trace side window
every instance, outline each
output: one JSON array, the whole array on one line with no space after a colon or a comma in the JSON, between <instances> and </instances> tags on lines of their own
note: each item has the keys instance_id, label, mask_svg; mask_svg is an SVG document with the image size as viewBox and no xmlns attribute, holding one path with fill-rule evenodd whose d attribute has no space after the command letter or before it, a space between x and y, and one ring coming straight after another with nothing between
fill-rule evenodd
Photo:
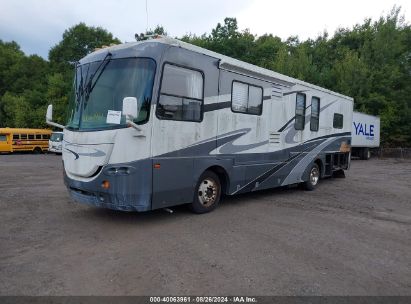
<instances>
[{"instance_id":1,"label":"side window","mask_svg":"<svg viewBox=\"0 0 411 304\"><path fill-rule=\"evenodd\" d=\"M13 136L13 140L19 140L20 139L20 135L18 134L14 134Z\"/></svg>"},{"instance_id":2,"label":"side window","mask_svg":"<svg viewBox=\"0 0 411 304\"><path fill-rule=\"evenodd\" d=\"M164 64L161 88L159 102L157 109L157 116L162 119L176 120L181 121L190 121L201 122L203 115L203 98L204 77L201 72L169 64Z\"/></svg>"},{"instance_id":3,"label":"side window","mask_svg":"<svg viewBox=\"0 0 411 304\"><path fill-rule=\"evenodd\" d=\"M301 93L297 93L296 98L295 118L295 129L298 130L304 130L305 124L305 117L306 99L306 95Z\"/></svg>"},{"instance_id":4,"label":"side window","mask_svg":"<svg viewBox=\"0 0 411 304\"><path fill-rule=\"evenodd\" d=\"M47 139L46 140L50 139L50 135L48 134L43 134L43 139Z\"/></svg>"},{"instance_id":5,"label":"side window","mask_svg":"<svg viewBox=\"0 0 411 304\"><path fill-rule=\"evenodd\" d=\"M342 114L334 113L333 122L333 127L338 129L342 129L343 127L343 116Z\"/></svg>"},{"instance_id":6,"label":"side window","mask_svg":"<svg viewBox=\"0 0 411 304\"><path fill-rule=\"evenodd\" d=\"M313 131L318 131L319 127L319 123L320 105L320 99L317 97L312 97L311 102L311 109L310 126L310 130Z\"/></svg>"},{"instance_id":7,"label":"side window","mask_svg":"<svg viewBox=\"0 0 411 304\"><path fill-rule=\"evenodd\" d=\"M4 134L0 134L0 142L6 142L7 140L7 136Z\"/></svg>"},{"instance_id":8,"label":"side window","mask_svg":"<svg viewBox=\"0 0 411 304\"><path fill-rule=\"evenodd\" d=\"M36 139L41 139L41 137L42 139L41 134L36 134Z\"/></svg>"},{"instance_id":9,"label":"side window","mask_svg":"<svg viewBox=\"0 0 411 304\"><path fill-rule=\"evenodd\" d=\"M231 97L232 105L232 111L236 112L257 115L262 115L263 93L263 88L236 81L233 81L232 86L232 99Z\"/></svg>"},{"instance_id":10,"label":"side window","mask_svg":"<svg viewBox=\"0 0 411 304\"><path fill-rule=\"evenodd\" d=\"M33 140L34 138L34 134L29 134L28 137L28 139Z\"/></svg>"},{"instance_id":11,"label":"side window","mask_svg":"<svg viewBox=\"0 0 411 304\"><path fill-rule=\"evenodd\" d=\"M22 134L20 135L22 140L24 139L25 141L27 138L27 134Z\"/></svg>"}]
</instances>

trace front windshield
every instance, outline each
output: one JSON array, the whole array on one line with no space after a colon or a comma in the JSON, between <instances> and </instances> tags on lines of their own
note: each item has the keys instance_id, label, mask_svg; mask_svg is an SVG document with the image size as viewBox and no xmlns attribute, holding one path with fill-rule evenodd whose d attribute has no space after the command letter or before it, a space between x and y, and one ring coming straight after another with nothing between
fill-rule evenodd
<instances>
[{"instance_id":1,"label":"front windshield","mask_svg":"<svg viewBox=\"0 0 411 304\"><path fill-rule=\"evenodd\" d=\"M102 62L96 62L84 64L77 67L75 81L75 93L71 100L69 111L69 120L66 128L79 129L98 129L122 127L126 126L126 121L125 116L121 115L123 99L126 97L137 97L138 115L133 121L139 125L148 121L149 113L155 70L155 63L152 59L142 58L109 59L107 63L103 63L104 68L97 70ZM91 77L93 80L93 89L87 95L85 89ZM112 119L112 114L119 114L118 119ZM96 74L93 78L92 74Z\"/></svg>"},{"instance_id":2,"label":"front windshield","mask_svg":"<svg viewBox=\"0 0 411 304\"><path fill-rule=\"evenodd\" d=\"M61 133L52 133L50 140L55 142L59 142L63 140L63 134Z\"/></svg>"}]
</instances>

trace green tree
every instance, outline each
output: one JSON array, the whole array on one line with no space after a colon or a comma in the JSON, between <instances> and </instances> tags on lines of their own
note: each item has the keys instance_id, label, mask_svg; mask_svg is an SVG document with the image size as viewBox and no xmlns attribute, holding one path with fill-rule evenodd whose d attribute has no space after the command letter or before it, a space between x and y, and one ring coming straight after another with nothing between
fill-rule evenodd
<instances>
[{"instance_id":1,"label":"green tree","mask_svg":"<svg viewBox=\"0 0 411 304\"><path fill-rule=\"evenodd\" d=\"M72 88L75 64L82 58L96 49L114 44L119 44L120 40L114 37L113 34L100 27L90 27L83 23L80 23L64 31L62 40L50 50L49 55L51 70L49 76L45 78L48 84L46 96L47 101L55 106L53 108L55 120L64 123L66 116L66 111Z\"/></svg>"},{"instance_id":2,"label":"green tree","mask_svg":"<svg viewBox=\"0 0 411 304\"><path fill-rule=\"evenodd\" d=\"M110 32L100 27L92 27L88 26L84 23L80 23L65 31L63 34L62 40L49 51L49 59L52 64L57 64L60 68L62 64L65 67L78 61L82 58L96 49L113 44L117 44L121 43L119 39L115 38Z\"/></svg>"}]
</instances>

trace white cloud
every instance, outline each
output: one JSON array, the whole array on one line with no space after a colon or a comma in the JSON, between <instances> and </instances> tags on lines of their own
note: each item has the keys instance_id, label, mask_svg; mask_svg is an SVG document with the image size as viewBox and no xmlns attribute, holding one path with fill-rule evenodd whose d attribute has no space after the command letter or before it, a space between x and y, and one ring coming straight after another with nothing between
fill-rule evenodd
<instances>
[{"instance_id":1,"label":"white cloud","mask_svg":"<svg viewBox=\"0 0 411 304\"><path fill-rule=\"evenodd\" d=\"M408 14L411 10L411 1L395 0L376 1L366 0L360 1L356 0L334 1L320 0L302 1L292 0L288 1L250 0L203 0L199 1L181 0L168 1L164 0L147 0L148 5L149 27L153 28L158 24L163 25L171 36L181 36L187 33L194 33L199 35L208 32L226 17L236 17L241 29L249 28L252 32L260 35L269 32L284 39L292 35L297 35L301 38L314 37L326 29L330 34L339 26L351 26L367 17L378 18L382 13L386 14L396 2L403 7L403 13ZM93 26L101 26L111 32L122 41L133 41L135 32L144 32L146 28L146 13L145 0L57 0L1 0L0 9L0 40L16 40L27 54L36 53L46 57L49 49L61 40L64 30L80 22Z\"/></svg>"},{"instance_id":2,"label":"white cloud","mask_svg":"<svg viewBox=\"0 0 411 304\"><path fill-rule=\"evenodd\" d=\"M404 0L364 0L360 1L356 0L335 1L323 0L298 1L296 0L282 1L254 0L246 7L237 14L240 27L249 28L251 32L260 35L268 32L285 39L293 35L297 35L303 40L310 38L314 38L321 34L326 30L329 34L333 34L336 29L340 27L351 27L357 23L362 23L366 17L375 20L382 15L387 15L395 4L402 7L402 13L408 17L411 10L411 2Z\"/></svg>"}]
</instances>

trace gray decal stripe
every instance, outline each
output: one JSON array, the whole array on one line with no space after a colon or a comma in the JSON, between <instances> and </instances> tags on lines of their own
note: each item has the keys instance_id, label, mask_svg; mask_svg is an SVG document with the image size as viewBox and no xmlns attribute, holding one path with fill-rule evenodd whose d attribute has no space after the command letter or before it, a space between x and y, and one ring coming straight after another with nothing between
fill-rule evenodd
<instances>
[{"instance_id":1,"label":"gray decal stripe","mask_svg":"<svg viewBox=\"0 0 411 304\"><path fill-rule=\"evenodd\" d=\"M252 144L242 145L237 145L233 144L233 141L231 141L221 146L219 150L217 151L221 154L233 154L252 149L268 144L270 142L267 140L262 142Z\"/></svg>"},{"instance_id":2,"label":"gray decal stripe","mask_svg":"<svg viewBox=\"0 0 411 304\"><path fill-rule=\"evenodd\" d=\"M327 135L319 137L312 139L311 139L305 142L310 142L315 141L321 139L325 139L333 137L336 137L351 136L351 132L344 132L342 133L336 133L329 135Z\"/></svg>"},{"instance_id":3,"label":"gray decal stripe","mask_svg":"<svg viewBox=\"0 0 411 304\"><path fill-rule=\"evenodd\" d=\"M339 138L328 138L317 146L301 159L294 167L286 177L282 183L281 185L290 184L300 182L302 182L302 175L306 169L313 161L318 155L318 153L322 151L328 144Z\"/></svg>"},{"instance_id":4,"label":"gray decal stripe","mask_svg":"<svg viewBox=\"0 0 411 304\"><path fill-rule=\"evenodd\" d=\"M297 143L294 139L295 136L299 130L297 130L291 125L289 125L286 129L288 130L284 138L285 138L285 142L288 144L292 144ZM305 120L304 129L306 124L307 126L310 122L310 115L306 114L304 118ZM326 105L320 109L320 113L325 109L327 108L336 102L338 101L336 100ZM321 115L320 116L321 118Z\"/></svg>"},{"instance_id":5,"label":"gray decal stripe","mask_svg":"<svg viewBox=\"0 0 411 304\"><path fill-rule=\"evenodd\" d=\"M66 148L64 149L70 152L75 156L75 159L76 161L79 157L79 155L75 152L69 149Z\"/></svg>"},{"instance_id":6,"label":"gray decal stripe","mask_svg":"<svg viewBox=\"0 0 411 304\"><path fill-rule=\"evenodd\" d=\"M220 102L210 104L206 104L205 103L203 112L210 112L231 107L231 99L230 101ZM269 96L263 96L263 100L269 100L273 97Z\"/></svg>"},{"instance_id":7,"label":"gray decal stripe","mask_svg":"<svg viewBox=\"0 0 411 304\"><path fill-rule=\"evenodd\" d=\"M264 183L265 181L277 172L282 168L287 165L292 161L300 156L304 153L311 148L313 148L313 144L304 150L291 157L285 161L281 163L276 165L253 180L251 181L241 188L232 193L233 194L252 191L252 190L256 188L255 185L257 182L260 184Z\"/></svg>"},{"instance_id":8,"label":"gray decal stripe","mask_svg":"<svg viewBox=\"0 0 411 304\"><path fill-rule=\"evenodd\" d=\"M286 161L282 163L278 164L271 168L255 179L249 182L245 185L239 189L232 193L232 195L242 193L249 192L256 188L256 186L255 188L256 183L262 184L262 183L276 172L282 168L286 165L291 161L301 155L301 153L295 155Z\"/></svg>"},{"instance_id":9,"label":"gray decal stripe","mask_svg":"<svg viewBox=\"0 0 411 304\"><path fill-rule=\"evenodd\" d=\"M283 129L286 129L289 124L295 119L295 116L293 117L281 128L280 128L278 132L281 132L285 130ZM337 101L334 101L326 105L320 109L320 113L325 109L327 108L336 102ZM308 124L309 120L310 119L305 119L305 123ZM306 107L306 111L311 105L310 103L310 105Z\"/></svg>"},{"instance_id":10,"label":"gray decal stripe","mask_svg":"<svg viewBox=\"0 0 411 304\"><path fill-rule=\"evenodd\" d=\"M211 151L228 142L233 141L247 133L252 129L246 128L240 130L229 132L225 134L205 140L199 142L185 148L159 155L155 157L180 157L193 156L208 155Z\"/></svg>"},{"instance_id":11,"label":"gray decal stripe","mask_svg":"<svg viewBox=\"0 0 411 304\"><path fill-rule=\"evenodd\" d=\"M295 120L295 117L297 116L295 116L291 118L283 127L278 130L278 132L282 132L285 128L287 128L290 123L294 120ZM304 109L307 110L310 106L311 108L311 104Z\"/></svg>"},{"instance_id":12,"label":"gray decal stripe","mask_svg":"<svg viewBox=\"0 0 411 304\"><path fill-rule=\"evenodd\" d=\"M231 101L226 101L228 102L221 102L209 104L205 104L204 107L204 112L209 112L231 107Z\"/></svg>"},{"instance_id":13,"label":"gray decal stripe","mask_svg":"<svg viewBox=\"0 0 411 304\"><path fill-rule=\"evenodd\" d=\"M259 181L260 185L267 181L268 180L276 173L285 167L293 163L293 161L297 160L298 162L298 158L305 154L306 152L310 153L310 151L309 150L314 148L316 147L315 145L311 145L307 147L307 148L295 155L286 160L281 167L278 168L270 174L266 176L263 180ZM251 190L255 190L256 189L255 187Z\"/></svg>"}]
</instances>

